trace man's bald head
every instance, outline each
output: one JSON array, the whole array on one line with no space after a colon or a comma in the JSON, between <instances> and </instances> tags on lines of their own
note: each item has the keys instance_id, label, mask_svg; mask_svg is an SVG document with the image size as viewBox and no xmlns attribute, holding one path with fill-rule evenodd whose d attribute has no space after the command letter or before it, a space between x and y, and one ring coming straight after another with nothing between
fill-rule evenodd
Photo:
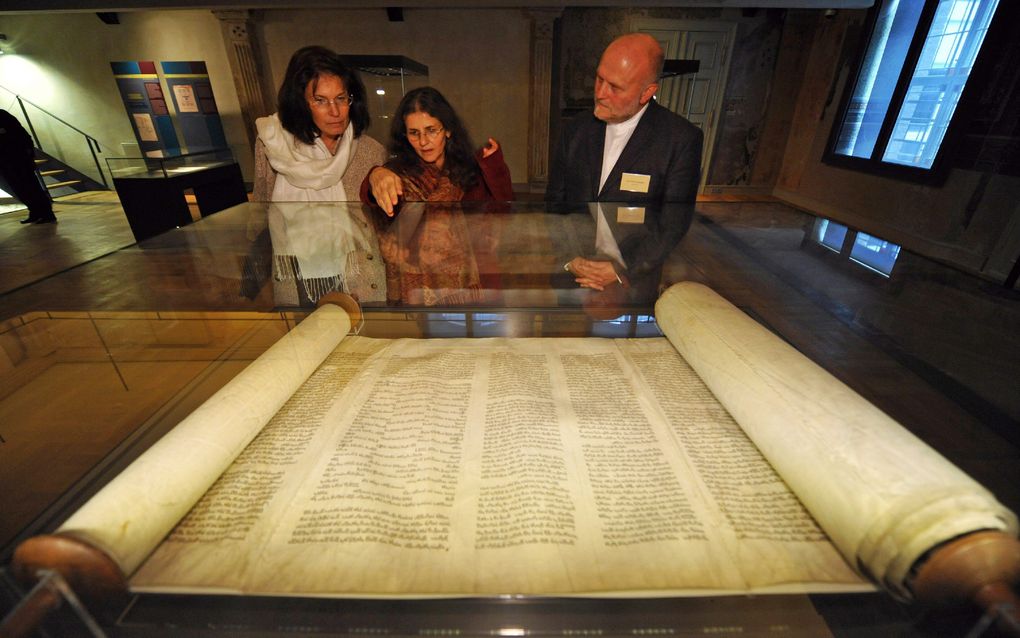
<instances>
[{"instance_id":1,"label":"man's bald head","mask_svg":"<svg viewBox=\"0 0 1020 638\"><path fill-rule=\"evenodd\" d=\"M658 88L658 78L661 72L664 56L661 46L652 36L642 33L630 33L617 38L610 43L603 53L597 71L595 86L595 117L609 123L624 122L638 112L651 98Z\"/></svg>"},{"instance_id":2,"label":"man's bald head","mask_svg":"<svg viewBox=\"0 0 1020 638\"><path fill-rule=\"evenodd\" d=\"M664 59L664 53L658 41L650 35L645 33L629 33L615 39L608 45L603 54L602 59L605 60L608 56L622 64L640 67L644 72L642 79L647 84L656 83L661 72Z\"/></svg>"}]
</instances>

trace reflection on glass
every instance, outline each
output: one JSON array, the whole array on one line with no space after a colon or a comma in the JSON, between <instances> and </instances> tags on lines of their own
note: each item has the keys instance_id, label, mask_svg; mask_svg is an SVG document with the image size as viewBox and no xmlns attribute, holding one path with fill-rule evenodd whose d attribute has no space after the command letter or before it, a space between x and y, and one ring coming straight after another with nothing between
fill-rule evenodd
<instances>
[{"instance_id":1,"label":"reflection on glass","mask_svg":"<svg viewBox=\"0 0 1020 638\"><path fill-rule=\"evenodd\" d=\"M612 320L599 322L593 325L591 331L592 336L610 338L625 338L661 336L661 332L656 324L654 316L641 314L624 314Z\"/></svg>"},{"instance_id":2,"label":"reflection on glass","mask_svg":"<svg viewBox=\"0 0 1020 638\"><path fill-rule=\"evenodd\" d=\"M900 246L862 232L858 232L851 250L850 259L872 269L886 276L890 275L900 251Z\"/></svg>"},{"instance_id":3,"label":"reflection on glass","mask_svg":"<svg viewBox=\"0 0 1020 638\"><path fill-rule=\"evenodd\" d=\"M503 223L500 215L466 215L461 208L444 204L427 206L419 202L407 202L392 221L375 216L379 231L379 243L386 270L387 301L392 304L420 306L466 305L492 303L499 301L498 291L482 284L482 272L497 272L498 260L497 252Z\"/></svg>"},{"instance_id":4,"label":"reflection on glass","mask_svg":"<svg viewBox=\"0 0 1020 638\"><path fill-rule=\"evenodd\" d=\"M681 210L647 210L639 215L631 208L606 205L594 216L588 204L568 212L547 213L542 206L499 203L406 203L395 217L387 217L370 207L355 203L282 202L259 204L247 224L248 247L240 258L241 286L248 298L255 298L271 271L273 302L280 307L310 307L334 290L350 294L363 306L462 310L503 307L524 308L572 307L585 309L592 318L603 320L651 308L661 289L664 263L688 228L690 218ZM604 290L581 286L575 274L563 266L575 258L612 263L616 273ZM515 320L487 313L475 316L470 329L477 334L500 333L513 329Z\"/></svg>"},{"instance_id":5,"label":"reflection on glass","mask_svg":"<svg viewBox=\"0 0 1020 638\"><path fill-rule=\"evenodd\" d=\"M385 299L385 278L376 256L379 252L374 235L361 213L361 207L332 203L290 203L269 205L267 214L273 253L274 298L279 305L302 305L301 300L306 299L313 303L329 292L340 291L350 294L362 302L377 301Z\"/></svg>"},{"instance_id":6,"label":"reflection on glass","mask_svg":"<svg viewBox=\"0 0 1020 638\"><path fill-rule=\"evenodd\" d=\"M827 219L820 218L815 220L814 235L814 239L823 246L832 250L838 253L841 252L842 248L847 232L847 227Z\"/></svg>"},{"instance_id":7,"label":"reflection on glass","mask_svg":"<svg viewBox=\"0 0 1020 638\"><path fill-rule=\"evenodd\" d=\"M470 337L495 337L512 336L513 332L509 327L513 321L512 316L508 313L466 312L439 312L426 314L421 318L424 323L423 333L431 337L447 338Z\"/></svg>"},{"instance_id":8,"label":"reflection on glass","mask_svg":"<svg viewBox=\"0 0 1020 638\"><path fill-rule=\"evenodd\" d=\"M505 313L475 313L473 317L473 334L478 337L489 337L502 336L506 334L505 325L509 319Z\"/></svg>"}]
</instances>

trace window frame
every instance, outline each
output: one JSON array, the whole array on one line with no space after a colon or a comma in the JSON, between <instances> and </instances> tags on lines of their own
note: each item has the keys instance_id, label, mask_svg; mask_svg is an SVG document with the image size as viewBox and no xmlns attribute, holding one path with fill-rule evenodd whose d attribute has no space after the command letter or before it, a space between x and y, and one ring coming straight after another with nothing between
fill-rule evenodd
<instances>
[{"instance_id":1,"label":"window frame","mask_svg":"<svg viewBox=\"0 0 1020 638\"><path fill-rule=\"evenodd\" d=\"M882 8L890 0L879 0L870 9L862 29L851 71L843 88L843 94L831 128L821 162L829 165L906 181L935 184L942 184L948 176L951 152L966 129L966 123L977 105L984 83L983 79L993 65L995 44L1000 40L999 31L1003 29L1003 15L1008 13L1003 6L1014 0L1000 0L993 15L983 42L946 132L930 169L889 162L882 159L887 147L898 115L936 13L939 0L926 0L909 46L870 158L864 158L835 153L835 149L858 81L864 69L864 62Z\"/></svg>"},{"instance_id":2,"label":"window frame","mask_svg":"<svg viewBox=\"0 0 1020 638\"><path fill-rule=\"evenodd\" d=\"M805 228L805 233L800 246L807 254L814 256L832 265L842 273L873 286L886 286L899 279L899 272L897 266L899 259L906 251L903 246L898 244L900 251L896 261L888 274L874 268L855 259L850 256L858 234L864 231L830 218L818 216L811 219ZM815 239L815 225L822 220L839 225L847 229L842 244L838 250ZM866 233L877 239L888 240Z\"/></svg>"}]
</instances>

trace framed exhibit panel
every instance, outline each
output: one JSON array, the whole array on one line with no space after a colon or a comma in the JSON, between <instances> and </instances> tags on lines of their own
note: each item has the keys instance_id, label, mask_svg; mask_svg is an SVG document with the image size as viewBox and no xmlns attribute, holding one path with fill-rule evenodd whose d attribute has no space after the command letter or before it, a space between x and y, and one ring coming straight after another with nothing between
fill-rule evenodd
<instances>
[{"instance_id":1,"label":"framed exhibit panel","mask_svg":"<svg viewBox=\"0 0 1020 638\"><path fill-rule=\"evenodd\" d=\"M169 91L183 143L189 155L228 147L205 62L201 61L164 61L160 63L164 80Z\"/></svg>"},{"instance_id":2,"label":"framed exhibit panel","mask_svg":"<svg viewBox=\"0 0 1020 638\"><path fill-rule=\"evenodd\" d=\"M917 362L928 355L896 335L896 318L910 312L914 329L937 330L944 319L905 305L918 283L977 300L980 288L966 276L902 253L889 280L861 279L828 269L800 244L813 224L805 214L772 203L737 219L726 205L671 210L584 203L549 212L542 203L405 204L393 219L358 204L244 203L4 297L4 347L20 385L0 402L23 489L5 493L22 514L5 529L5 576L25 599L40 567L61 574L87 611L44 614L43 626L60 628L91 621L113 635L257 635L261 633L505 635L717 634L822 636L851 631L931 636L996 620L996 602L1016 579L1017 435L977 414ZM57 442L78 439L75 470L46 481L40 456L59 446L29 443L28 431ZM614 282L588 289L565 266L576 258L613 265ZM71 394L38 416L28 396L55 396L70 377L92 398L84 411ZM987 411L1009 399L974 379ZM888 328L880 339L843 321L847 315ZM985 584L993 593L984 608L966 606ZM77 416L49 429L62 407Z\"/></svg>"},{"instance_id":3,"label":"framed exhibit panel","mask_svg":"<svg viewBox=\"0 0 1020 638\"><path fill-rule=\"evenodd\" d=\"M160 83L154 61L117 61L110 64L140 150L145 157L160 157L180 153L180 144L177 138L166 96Z\"/></svg>"}]
</instances>

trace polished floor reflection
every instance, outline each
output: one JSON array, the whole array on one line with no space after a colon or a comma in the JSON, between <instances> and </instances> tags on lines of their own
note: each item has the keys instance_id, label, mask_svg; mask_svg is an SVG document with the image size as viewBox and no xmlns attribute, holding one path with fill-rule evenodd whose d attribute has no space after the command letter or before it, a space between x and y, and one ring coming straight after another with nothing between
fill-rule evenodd
<instances>
[{"instance_id":1,"label":"polished floor reflection","mask_svg":"<svg viewBox=\"0 0 1020 638\"><path fill-rule=\"evenodd\" d=\"M0 245L4 246L0 254L0 293L5 293L131 245L135 242L115 193L102 191L83 193L59 199L53 205L58 218L58 224L23 225L18 222L27 216L27 211L13 210L0 215Z\"/></svg>"}]
</instances>

